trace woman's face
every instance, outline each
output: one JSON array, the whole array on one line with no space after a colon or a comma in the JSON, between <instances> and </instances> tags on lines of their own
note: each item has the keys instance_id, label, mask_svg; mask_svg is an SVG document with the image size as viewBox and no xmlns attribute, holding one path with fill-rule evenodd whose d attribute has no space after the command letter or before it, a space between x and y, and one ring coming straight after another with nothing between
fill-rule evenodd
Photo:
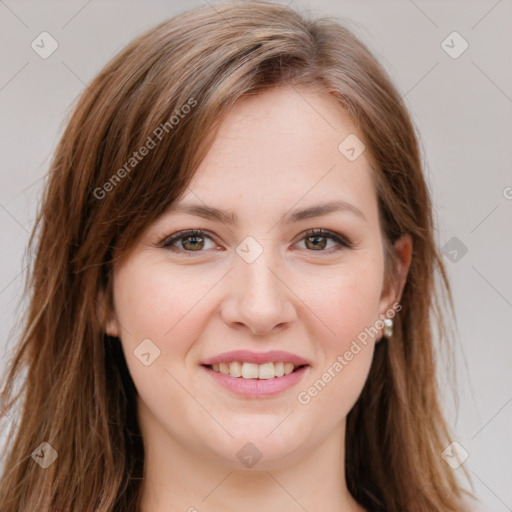
<instances>
[{"instance_id":1,"label":"woman's face","mask_svg":"<svg viewBox=\"0 0 512 512\"><path fill-rule=\"evenodd\" d=\"M215 142L178 204L181 211L170 209L147 228L136 247L116 266L114 276L114 311L106 331L120 337L129 370L138 391L138 413L144 438L157 450L183 450L189 454L234 467L273 467L299 459L344 436L345 418L359 396L368 375L376 342L382 337L382 318L396 307L397 294L384 288L384 254L375 192L368 157L349 118L330 97L307 91L283 87L239 101L222 125ZM187 230L200 230L194 234L172 237Z\"/></svg>"}]
</instances>

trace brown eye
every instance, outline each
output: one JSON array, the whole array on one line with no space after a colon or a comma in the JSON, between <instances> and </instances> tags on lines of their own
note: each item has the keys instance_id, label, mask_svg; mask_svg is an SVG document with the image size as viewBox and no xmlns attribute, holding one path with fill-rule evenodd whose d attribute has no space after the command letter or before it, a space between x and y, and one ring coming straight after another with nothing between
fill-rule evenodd
<instances>
[{"instance_id":1,"label":"brown eye","mask_svg":"<svg viewBox=\"0 0 512 512\"><path fill-rule=\"evenodd\" d=\"M323 249L326 247L327 243L326 237L316 236L311 236L306 238L306 246L310 249L316 250L319 249Z\"/></svg>"},{"instance_id":2,"label":"brown eye","mask_svg":"<svg viewBox=\"0 0 512 512\"><path fill-rule=\"evenodd\" d=\"M212 237L208 235L202 230L187 230L189 231L180 232L173 235L161 242L161 246L166 248L174 252L179 252L187 254L203 252L208 249L212 249L216 247ZM353 246L346 239L335 233L321 229L317 230L309 230L301 240L305 240L305 245L307 250L317 252L332 253L344 247L349 248ZM330 241L334 242L334 246L328 247ZM208 247L208 239L212 245Z\"/></svg>"},{"instance_id":3,"label":"brown eye","mask_svg":"<svg viewBox=\"0 0 512 512\"><path fill-rule=\"evenodd\" d=\"M177 233L166 239L162 244L162 246L176 252L201 252L206 249L215 247L212 238L200 230L194 230ZM207 240L212 240L212 247L205 247Z\"/></svg>"},{"instance_id":4,"label":"brown eye","mask_svg":"<svg viewBox=\"0 0 512 512\"><path fill-rule=\"evenodd\" d=\"M317 230L311 230L306 233L304 239L306 248L311 251L322 252L333 252L340 249L340 246L347 248L351 248L351 244L339 235L335 233L321 229ZM335 242L335 245L338 245L338 249L334 247L334 251L330 251L333 247L327 247L329 240Z\"/></svg>"},{"instance_id":5,"label":"brown eye","mask_svg":"<svg viewBox=\"0 0 512 512\"><path fill-rule=\"evenodd\" d=\"M181 243L183 248L187 250L191 250L193 251L202 249L204 246L204 238L199 236L187 236L189 237L181 238L182 242Z\"/></svg>"}]
</instances>

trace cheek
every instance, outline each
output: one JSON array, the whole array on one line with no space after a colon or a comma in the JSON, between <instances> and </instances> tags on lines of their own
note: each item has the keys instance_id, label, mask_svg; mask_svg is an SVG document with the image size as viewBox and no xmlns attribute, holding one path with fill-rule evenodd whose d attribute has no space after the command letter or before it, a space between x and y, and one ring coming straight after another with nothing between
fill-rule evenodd
<instances>
[{"instance_id":1,"label":"cheek","mask_svg":"<svg viewBox=\"0 0 512 512\"><path fill-rule=\"evenodd\" d=\"M322 351L321 364L315 368L310 377L298 391L297 401L305 418L319 420L317 436L327 435L340 424L353 407L360 395L367 379L373 359L377 330L371 331L375 322L378 303L379 291L373 280L369 277L367 281L340 278L333 286L328 306L322 310L326 313L325 322L335 334L324 337L319 341ZM307 426L299 426L298 429L307 434Z\"/></svg>"},{"instance_id":2,"label":"cheek","mask_svg":"<svg viewBox=\"0 0 512 512\"><path fill-rule=\"evenodd\" d=\"M172 338L176 341L175 331L182 330L186 322L187 315L196 315L200 308L200 300L208 291L213 286L208 284L211 279L194 277L188 278L186 273L180 269L175 272L170 272L168 267L159 262L146 261L142 262L133 261L120 269L116 275L114 287L114 298L116 314L122 328L122 332L125 338L135 341L147 338L153 339L157 343L165 343L166 339Z\"/></svg>"},{"instance_id":3,"label":"cheek","mask_svg":"<svg viewBox=\"0 0 512 512\"><path fill-rule=\"evenodd\" d=\"M314 298L315 304L311 309L321 312L320 317L329 328L328 334L318 339L317 347L322 353L321 366L316 368L308 382L301 390L302 394L297 397L300 404L307 405L307 413L321 414L323 410L335 405L330 418L334 423L348 413L357 399L366 381L373 357L375 340L380 332L374 325L379 318L378 312L381 289L383 265L380 259L360 258L358 263L337 271Z\"/></svg>"},{"instance_id":4,"label":"cheek","mask_svg":"<svg viewBox=\"0 0 512 512\"><path fill-rule=\"evenodd\" d=\"M211 316L211 312L208 308L208 294L222 276L215 273L182 267L173 270L166 261L135 257L117 270L114 282L114 304L118 321L120 325L122 345L129 370L140 393L152 395L155 387L165 393L169 393L170 372L180 380L193 369L189 366L195 362L188 356L195 342L204 330ZM140 357L148 352L150 356L145 356L150 364L146 367Z\"/></svg>"},{"instance_id":5,"label":"cheek","mask_svg":"<svg viewBox=\"0 0 512 512\"><path fill-rule=\"evenodd\" d=\"M323 286L316 286L316 293L310 293L308 303L313 311L319 312L319 316L329 328L329 334L324 340L325 349L329 353L344 351L349 349L351 341L357 337L375 324L379 317L379 307L382 288L383 268L383 261L379 258L374 256L365 258L361 257L355 258L345 266L336 270L325 280Z\"/></svg>"},{"instance_id":6,"label":"cheek","mask_svg":"<svg viewBox=\"0 0 512 512\"><path fill-rule=\"evenodd\" d=\"M114 281L114 304L116 315L120 328L120 335L127 366L139 393L148 403L173 400L173 393L179 392L179 386L173 386L174 382L168 372L182 380L181 376L187 372L185 366L187 354L202 329L201 314L202 304L201 299L212 286L211 277L188 279L186 270L180 268L171 272L167 263L149 258L134 257L116 269Z\"/></svg>"}]
</instances>

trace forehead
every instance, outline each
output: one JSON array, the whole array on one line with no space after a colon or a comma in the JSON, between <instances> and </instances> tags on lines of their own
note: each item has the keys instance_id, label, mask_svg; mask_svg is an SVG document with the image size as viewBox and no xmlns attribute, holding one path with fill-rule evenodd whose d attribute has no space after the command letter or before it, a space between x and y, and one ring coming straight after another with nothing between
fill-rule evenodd
<instances>
[{"instance_id":1,"label":"forehead","mask_svg":"<svg viewBox=\"0 0 512 512\"><path fill-rule=\"evenodd\" d=\"M221 124L214 143L198 168L187 192L178 202L185 204L201 201L208 205L240 212L240 217L249 212L288 210L298 203L303 207L323 201L346 200L371 217L377 214L377 206L368 154L364 151L352 162L338 148L348 136L361 138L348 115L335 99L324 93L286 86L239 100Z\"/></svg>"}]
</instances>

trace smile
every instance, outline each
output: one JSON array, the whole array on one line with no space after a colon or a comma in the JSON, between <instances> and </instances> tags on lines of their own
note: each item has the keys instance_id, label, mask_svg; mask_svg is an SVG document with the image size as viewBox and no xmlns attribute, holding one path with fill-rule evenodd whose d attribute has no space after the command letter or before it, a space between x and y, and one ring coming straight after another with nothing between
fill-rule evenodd
<instances>
[{"instance_id":1,"label":"smile","mask_svg":"<svg viewBox=\"0 0 512 512\"><path fill-rule=\"evenodd\" d=\"M266 380L283 377L290 374L305 365L295 365L290 362L268 362L263 364L259 364L247 362L222 362L224 363L209 365L207 366L215 372L237 378Z\"/></svg>"},{"instance_id":2,"label":"smile","mask_svg":"<svg viewBox=\"0 0 512 512\"><path fill-rule=\"evenodd\" d=\"M219 385L237 397L254 398L270 397L282 393L298 383L311 367L310 361L296 354L279 350L275 350L264 352L257 352L249 350L232 350L201 360L200 366L212 380L215 386Z\"/></svg>"}]
</instances>

